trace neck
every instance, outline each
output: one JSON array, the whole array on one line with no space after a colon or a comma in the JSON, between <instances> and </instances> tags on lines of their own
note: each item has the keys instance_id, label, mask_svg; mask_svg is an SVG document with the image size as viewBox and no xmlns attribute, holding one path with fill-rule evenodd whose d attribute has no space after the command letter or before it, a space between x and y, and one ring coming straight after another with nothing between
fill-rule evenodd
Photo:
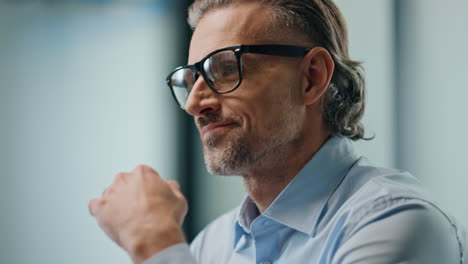
<instances>
[{"instance_id":1,"label":"neck","mask_svg":"<svg viewBox=\"0 0 468 264\"><path fill-rule=\"evenodd\" d=\"M310 161L312 157L321 147L325 143L329 136L328 130L315 130L314 137L306 136L302 137L297 141L288 145L280 147L281 149L272 152L267 156L263 157L259 165L255 168L243 174L244 184L247 191L250 197L255 203L262 214L286 187L305 165Z\"/></svg>"}]
</instances>

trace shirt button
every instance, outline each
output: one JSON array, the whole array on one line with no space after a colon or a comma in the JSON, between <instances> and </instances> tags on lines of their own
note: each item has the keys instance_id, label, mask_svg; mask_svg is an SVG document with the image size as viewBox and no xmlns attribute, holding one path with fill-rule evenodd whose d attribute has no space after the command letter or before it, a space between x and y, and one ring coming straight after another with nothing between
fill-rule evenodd
<instances>
[{"instance_id":1,"label":"shirt button","mask_svg":"<svg viewBox=\"0 0 468 264\"><path fill-rule=\"evenodd\" d=\"M270 221L266 221L262 223L264 224L263 225L265 226L269 226L273 223ZM267 264L272 264L270 263L264 263Z\"/></svg>"}]
</instances>

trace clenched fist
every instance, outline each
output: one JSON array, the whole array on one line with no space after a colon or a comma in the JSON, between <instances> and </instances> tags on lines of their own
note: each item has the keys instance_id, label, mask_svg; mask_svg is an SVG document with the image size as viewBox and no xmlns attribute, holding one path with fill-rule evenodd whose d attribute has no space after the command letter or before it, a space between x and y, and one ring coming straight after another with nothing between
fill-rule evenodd
<instances>
[{"instance_id":1,"label":"clenched fist","mask_svg":"<svg viewBox=\"0 0 468 264\"><path fill-rule=\"evenodd\" d=\"M139 165L131 173L118 173L114 181L104 192L101 198L90 200L89 205L89 210L105 233L121 247L126 250L135 263L141 263L148 258L166 248L176 244L185 242L181 227L188 209L187 201L179 189L177 182L173 181L164 181L155 170L145 165Z\"/></svg>"}]
</instances>

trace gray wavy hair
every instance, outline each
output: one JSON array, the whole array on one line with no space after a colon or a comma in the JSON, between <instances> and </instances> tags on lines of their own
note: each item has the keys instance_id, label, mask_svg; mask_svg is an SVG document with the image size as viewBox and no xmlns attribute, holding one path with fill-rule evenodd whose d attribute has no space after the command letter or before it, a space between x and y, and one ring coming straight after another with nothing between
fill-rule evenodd
<instances>
[{"instance_id":1,"label":"gray wavy hair","mask_svg":"<svg viewBox=\"0 0 468 264\"><path fill-rule=\"evenodd\" d=\"M277 26L301 32L316 45L323 47L329 51L335 63L335 68L330 85L324 95L322 103L324 117L332 134L344 136L354 140L364 139L364 129L361 120L364 113L366 93L365 89L364 72L360 62L351 60L349 56L347 31L346 24L342 15L332 0L196 0L189 8L188 24L194 29L203 15L211 9L222 7L241 1L254 1L271 6L273 13L273 23Z\"/></svg>"}]
</instances>

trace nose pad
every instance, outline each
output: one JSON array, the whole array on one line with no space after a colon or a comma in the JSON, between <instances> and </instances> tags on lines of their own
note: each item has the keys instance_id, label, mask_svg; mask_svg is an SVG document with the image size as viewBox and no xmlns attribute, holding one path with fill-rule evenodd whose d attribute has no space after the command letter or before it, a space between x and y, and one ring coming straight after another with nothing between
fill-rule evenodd
<instances>
[{"instance_id":1,"label":"nose pad","mask_svg":"<svg viewBox=\"0 0 468 264\"><path fill-rule=\"evenodd\" d=\"M193 71L192 69L193 80L194 86L197 81L201 73L198 71Z\"/></svg>"}]
</instances>

